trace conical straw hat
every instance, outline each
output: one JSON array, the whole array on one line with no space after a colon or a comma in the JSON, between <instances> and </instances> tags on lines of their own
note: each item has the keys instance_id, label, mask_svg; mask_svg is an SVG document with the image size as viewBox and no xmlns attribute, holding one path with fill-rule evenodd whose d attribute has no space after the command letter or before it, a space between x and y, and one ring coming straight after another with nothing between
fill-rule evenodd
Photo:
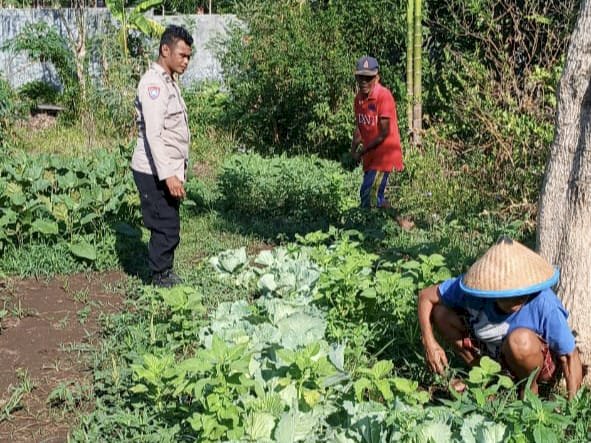
<instances>
[{"instance_id":1,"label":"conical straw hat","mask_svg":"<svg viewBox=\"0 0 591 443\"><path fill-rule=\"evenodd\" d=\"M518 242L507 237L503 236L479 259L473 264L462 278L460 282L461 289L468 294L479 297L490 298L506 298L535 293L552 286L558 282L559 271L551 266L547 261L533 251Z\"/></svg>"}]
</instances>

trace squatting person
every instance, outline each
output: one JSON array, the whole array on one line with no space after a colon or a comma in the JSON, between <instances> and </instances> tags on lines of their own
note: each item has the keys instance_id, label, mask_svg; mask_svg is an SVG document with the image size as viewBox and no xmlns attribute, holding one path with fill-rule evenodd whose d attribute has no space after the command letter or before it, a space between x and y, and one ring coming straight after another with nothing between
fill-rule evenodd
<instances>
[{"instance_id":1,"label":"squatting person","mask_svg":"<svg viewBox=\"0 0 591 443\"><path fill-rule=\"evenodd\" d=\"M355 72L355 77L358 89L354 104L355 122L355 130L352 138L351 149L351 155L357 161L362 160L364 176L360 191L361 207L389 207L384 195L390 173L394 168L398 171L403 170L403 161L397 117L396 106L393 96L390 90L380 84L378 61L374 57L364 56L357 61Z\"/></svg>"},{"instance_id":2,"label":"squatting person","mask_svg":"<svg viewBox=\"0 0 591 443\"><path fill-rule=\"evenodd\" d=\"M162 35L159 47L159 57L142 77L139 83L135 102L138 127L138 139L131 163L134 179L140 195L142 215L144 224L151 232L148 257L149 266L152 273L152 283L157 286L170 287L182 281L173 271L174 253L180 239L180 219L179 212L180 200L185 197L184 183L188 159L190 138L186 107L174 74L181 74L186 70L191 56L193 39L190 33L182 27L172 25L167 27Z\"/></svg>"},{"instance_id":3,"label":"squatting person","mask_svg":"<svg viewBox=\"0 0 591 443\"><path fill-rule=\"evenodd\" d=\"M497 360L518 379L526 379L535 370L539 370L531 385L532 392L538 394L538 381L550 381L557 376L557 367L560 366L565 377L569 398L574 397L582 382L582 365L572 332L567 322L567 312L551 287L558 282L559 272L540 256L520 243L502 236L464 275L424 289L419 295L418 316L427 365L435 373L443 373L448 364L445 352L435 337L434 330L470 366L478 363L480 356L487 355Z\"/></svg>"}]
</instances>

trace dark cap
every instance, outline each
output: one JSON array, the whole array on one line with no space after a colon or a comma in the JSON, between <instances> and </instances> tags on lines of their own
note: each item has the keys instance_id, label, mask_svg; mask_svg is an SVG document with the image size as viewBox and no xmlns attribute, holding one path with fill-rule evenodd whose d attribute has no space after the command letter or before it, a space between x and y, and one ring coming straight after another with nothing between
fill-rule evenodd
<instances>
[{"instance_id":1,"label":"dark cap","mask_svg":"<svg viewBox=\"0 0 591 443\"><path fill-rule=\"evenodd\" d=\"M376 59L369 56L365 56L360 58L357 62L355 71L355 75L373 76L377 75L379 69L379 65Z\"/></svg>"}]
</instances>

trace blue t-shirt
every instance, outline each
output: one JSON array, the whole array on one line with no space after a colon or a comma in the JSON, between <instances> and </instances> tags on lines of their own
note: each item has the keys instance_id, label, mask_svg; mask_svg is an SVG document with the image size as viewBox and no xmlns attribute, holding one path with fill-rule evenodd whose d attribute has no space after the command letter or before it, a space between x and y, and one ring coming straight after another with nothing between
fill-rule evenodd
<instances>
[{"instance_id":1,"label":"blue t-shirt","mask_svg":"<svg viewBox=\"0 0 591 443\"><path fill-rule=\"evenodd\" d=\"M546 342L551 350L558 355L564 355L572 352L575 348L575 339L567 322L568 314L561 302L550 288L543 290L533 297L516 312L510 313L504 313L498 308L494 299L482 298L468 295L461 290L459 284L461 277L447 280L439 285L439 293L444 304L452 308L460 308L465 310L468 315L469 326L475 337L477 339L487 346L488 351L493 358L498 358L504 337L516 328L526 328L532 330Z\"/></svg>"}]
</instances>

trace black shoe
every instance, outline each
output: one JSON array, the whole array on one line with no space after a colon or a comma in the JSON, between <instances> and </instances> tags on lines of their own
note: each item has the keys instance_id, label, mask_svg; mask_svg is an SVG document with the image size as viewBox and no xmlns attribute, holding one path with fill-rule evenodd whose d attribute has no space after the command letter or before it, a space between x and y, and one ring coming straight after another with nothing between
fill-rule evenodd
<instances>
[{"instance_id":1,"label":"black shoe","mask_svg":"<svg viewBox=\"0 0 591 443\"><path fill-rule=\"evenodd\" d=\"M183 280L171 270L167 268L167 270L160 272L153 273L152 278L152 285L163 288L170 288L176 285L183 283Z\"/></svg>"}]
</instances>

